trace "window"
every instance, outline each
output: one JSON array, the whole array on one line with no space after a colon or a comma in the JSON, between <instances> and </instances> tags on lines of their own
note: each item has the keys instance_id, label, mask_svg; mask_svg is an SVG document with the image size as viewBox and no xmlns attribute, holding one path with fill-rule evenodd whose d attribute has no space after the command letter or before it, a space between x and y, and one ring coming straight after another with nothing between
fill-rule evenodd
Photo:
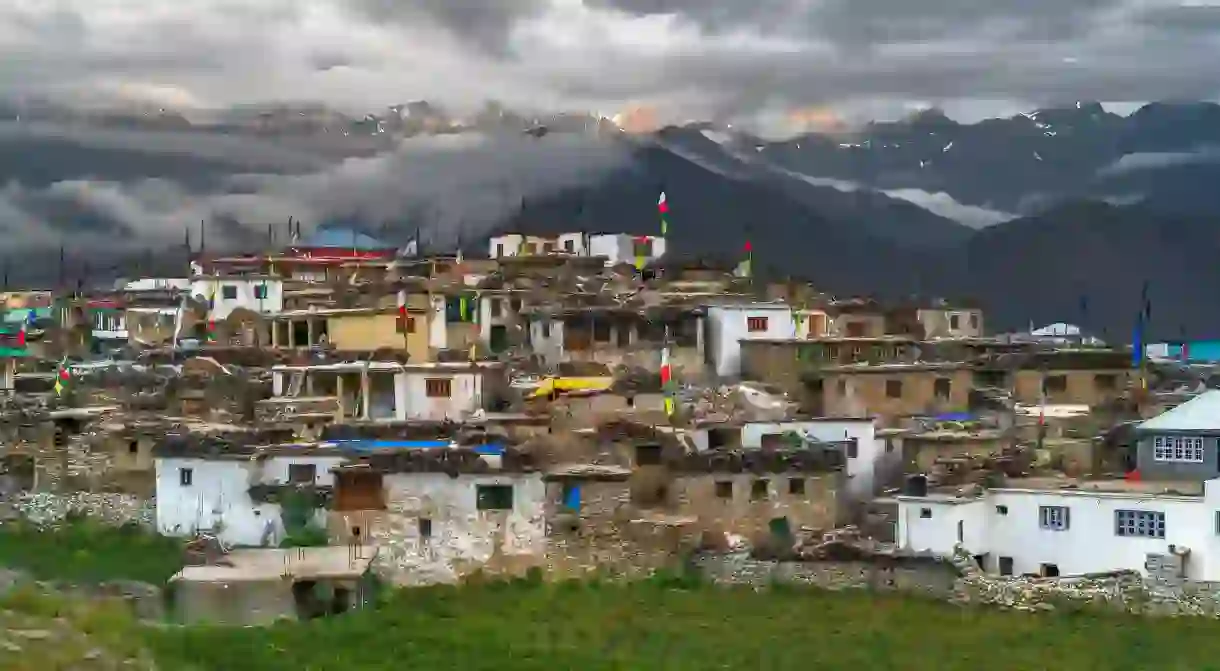
<instances>
[{"instance_id":1,"label":"window","mask_svg":"<svg viewBox=\"0 0 1220 671\"><path fill-rule=\"evenodd\" d=\"M316 478L317 470L316 464L289 464L288 469L288 478L290 483L295 484L310 484L314 482Z\"/></svg>"},{"instance_id":2,"label":"window","mask_svg":"<svg viewBox=\"0 0 1220 671\"><path fill-rule=\"evenodd\" d=\"M969 319L971 329L976 330L979 328L979 315L976 313L971 313Z\"/></svg>"},{"instance_id":3,"label":"window","mask_svg":"<svg viewBox=\"0 0 1220 671\"><path fill-rule=\"evenodd\" d=\"M427 540L432 537L432 519L420 518L418 521L418 528L420 539Z\"/></svg>"},{"instance_id":4,"label":"window","mask_svg":"<svg viewBox=\"0 0 1220 671\"><path fill-rule=\"evenodd\" d=\"M1044 381L1045 389L1048 393L1059 392L1065 392L1067 389L1067 379L1065 375L1052 375L1046 377Z\"/></svg>"},{"instance_id":5,"label":"window","mask_svg":"<svg viewBox=\"0 0 1220 671\"><path fill-rule=\"evenodd\" d=\"M846 337L855 338L865 337L866 331L865 324L862 322L848 322L845 326Z\"/></svg>"},{"instance_id":6,"label":"window","mask_svg":"<svg viewBox=\"0 0 1220 671\"><path fill-rule=\"evenodd\" d=\"M893 452L894 448L893 438L885 438L885 452L888 454Z\"/></svg>"},{"instance_id":7,"label":"window","mask_svg":"<svg viewBox=\"0 0 1220 671\"><path fill-rule=\"evenodd\" d=\"M1041 565L1040 572L1043 577L1059 577L1060 573L1057 564L1045 563Z\"/></svg>"},{"instance_id":8,"label":"window","mask_svg":"<svg viewBox=\"0 0 1220 671\"><path fill-rule=\"evenodd\" d=\"M1007 576L1013 575L1013 557L1005 557L1001 556L999 559L999 569L1000 575Z\"/></svg>"},{"instance_id":9,"label":"window","mask_svg":"<svg viewBox=\"0 0 1220 671\"><path fill-rule=\"evenodd\" d=\"M1069 529L1070 525L1070 521L1069 508L1062 506L1040 506L1039 511L1039 522L1041 528L1050 530L1061 531Z\"/></svg>"},{"instance_id":10,"label":"window","mask_svg":"<svg viewBox=\"0 0 1220 671\"><path fill-rule=\"evenodd\" d=\"M662 450L660 444L645 444L636 446L636 466L651 465L660 465L662 462Z\"/></svg>"},{"instance_id":11,"label":"window","mask_svg":"<svg viewBox=\"0 0 1220 671\"><path fill-rule=\"evenodd\" d=\"M856 440L852 440L848 445L846 450L846 454L848 458L858 458L858 443Z\"/></svg>"},{"instance_id":12,"label":"window","mask_svg":"<svg viewBox=\"0 0 1220 671\"><path fill-rule=\"evenodd\" d=\"M405 317L400 315L397 318L396 326L399 333L414 333L416 326L415 318L408 316Z\"/></svg>"},{"instance_id":13,"label":"window","mask_svg":"<svg viewBox=\"0 0 1220 671\"><path fill-rule=\"evenodd\" d=\"M733 496L733 483L730 481L721 481L714 483L715 497L723 499L731 499Z\"/></svg>"},{"instance_id":14,"label":"window","mask_svg":"<svg viewBox=\"0 0 1220 671\"><path fill-rule=\"evenodd\" d=\"M767 499L769 492L769 481L765 479L760 479L753 481L751 488L751 500L758 500Z\"/></svg>"},{"instance_id":15,"label":"window","mask_svg":"<svg viewBox=\"0 0 1220 671\"><path fill-rule=\"evenodd\" d=\"M939 378L934 381L934 394L937 398L946 399L950 398L951 394L951 380L947 378Z\"/></svg>"},{"instance_id":16,"label":"window","mask_svg":"<svg viewBox=\"0 0 1220 671\"><path fill-rule=\"evenodd\" d=\"M610 322L604 319L595 319L593 322L593 339L597 342L610 342L611 338L611 326Z\"/></svg>"},{"instance_id":17,"label":"window","mask_svg":"<svg viewBox=\"0 0 1220 671\"><path fill-rule=\"evenodd\" d=\"M1165 538L1166 523L1164 513L1148 511L1128 510L1115 510L1115 534L1119 536L1155 538L1161 539Z\"/></svg>"},{"instance_id":18,"label":"window","mask_svg":"<svg viewBox=\"0 0 1220 671\"><path fill-rule=\"evenodd\" d=\"M889 398L901 398L903 394L903 384L901 380L887 380L885 386L886 396Z\"/></svg>"},{"instance_id":19,"label":"window","mask_svg":"<svg viewBox=\"0 0 1220 671\"><path fill-rule=\"evenodd\" d=\"M564 241L564 247L565 251L570 252L575 252L574 245L574 241L570 239Z\"/></svg>"},{"instance_id":20,"label":"window","mask_svg":"<svg viewBox=\"0 0 1220 671\"><path fill-rule=\"evenodd\" d=\"M541 334L543 338L551 338L551 325L550 321L545 320L541 322Z\"/></svg>"},{"instance_id":21,"label":"window","mask_svg":"<svg viewBox=\"0 0 1220 671\"><path fill-rule=\"evenodd\" d=\"M236 300L237 296L237 287L233 285L223 285L222 288L222 298L225 300Z\"/></svg>"},{"instance_id":22,"label":"window","mask_svg":"<svg viewBox=\"0 0 1220 671\"><path fill-rule=\"evenodd\" d=\"M957 314L953 314L949 316L949 323L950 329L955 330L959 329L960 323L960 319Z\"/></svg>"},{"instance_id":23,"label":"window","mask_svg":"<svg viewBox=\"0 0 1220 671\"><path fill-rule=\"evenodd\" d=\"M478 510L513 510L513 485L477 485L476 490L476 506Z\"/></svg>"},{"instance_id":24,"label":"window","mask_svg":"<svg viewBox=\"0 0 1220 671\"><path fill-rule=\"evenodd\" d=\"M426 396L430 398L449 398L452 394L452 380L449 378L430 378L425 380L425 384Z\"/></svg>"},{"instance_id":25,"label":"window","mask_svg":"<svg viewBox=\"0 0 1220 671\"><path fill-rule=\"evenodd\" d=\"M956 533L957 531L957 541L960 543L964 542L964 522L960 520L957 523Z\"/></svg>"},{"instance_id":26,"label":"window","mask_svg":"<svg viewBox=\"0 0 1220 671\"><path fill-rule=\"evenodd\" d=\"M522 308L522 301L519 299L512 299L510 302L510 306L511 310L515 313L519 313Z\"/></svg>"},{"instance_id":27,"label":"window","mask_svg":"<svg viewBox=\"0 0 1220 671\"><path fill-rule=\"evenodd\" d=\"M131 454L137 454L139 450L139 442L136 440L131 440L128 445L128 452Z\"/></svg>"},{"instance_id":28,"label":"window","mask_svg":"<svg viewBox=\"0 0 1220 671\"><path fill-rule=\"evenodd\" d=\"M804 495L806 491L806 482L804 478L790 478L788 482L788 490L790 495Z\"/></svg>"},{"instance_id":29,"label":"window","mask_svg":"<svg viewBox=\"0 0 1220 671\"><path fill-rule=\"evenodd\" d=\"M497 243L495 247L495 251L493 256L497 258L504 255L504 245L501 243Z\"/></svg>"},{"instance_id":30,"label":"window","mask_svg":"<svg viewBox=\"0 0 1220 671\"><path fill-rule=\"evenodd\" d=\"M1096 389L1104 391L1117 389L1117 375L1113 374L1096 374L1094 377L1094 384Z\"/></svg>"},{"instance_id":31,"label":"window","mask_svg":"<svg viewBox=\"0 0 1220 671\"><path fill-rule=\"evenodd\" d=\"M1002 515L1008 515L1008 509L1006 505L998 505L995 507L997 514Z\"/></svg>"},{"instance_id":32,"label":"window","mask_svg":"<svg viewBox=\"0 0 1220 671\"><path fill-rule=\"evenodd\" d=\"M1153 440L1154 450L1154 457L1155 461L1201 463L1204 462L1204 456L1203 437L1156 436Z\"/></svg>"},{"instance_id":33,"label":"window","mask_svg":"<svg viewBox=\"0 0 1220 671\"><path fill-rule=\"evenodd\" d=\"M747 318L747 331L751 333L765 332L768 328L768 317L762 317L756 316Z\"/></svg>"},{"instance_id":34,"label":"window","mask_svg":"<svg viewBox=\"0 0 1220 671\"><path fill-rule=\"evenodd\" d=\"M932 518L932 508L920 508L920 517L924 519L928 519Z\"/></svg>"},{"instance_id":35,"label":"window","mask_svg":"<svg viewBox=\"0 0 1220 671\"><path fill-rule=\"evenodd\" d=\"M489 299L490 305L490 315L495 318L501 317L503 310L502 299L496 298Z\"/></svg>"},{"instance_id":36,"label":"window","mask_svg":"<svg viewBox=\"0 0 1220 671\"><path fill-rule=\"evenodd\" d=\"M181 486L191 486L193 483L193 469L189 468L179 468L179 478Z\"/></svg>"},{"instance_id":37,"label":"window","mask_svg":"<svg viewBox=\"0 0 1220 671\"><path fill-rule=\"evenodd\" d=\"M255 299L262 300L267 299L268 295L268 290L266 284L262 284L254 286L254 295Z\"/></svg>"}]
</instances>

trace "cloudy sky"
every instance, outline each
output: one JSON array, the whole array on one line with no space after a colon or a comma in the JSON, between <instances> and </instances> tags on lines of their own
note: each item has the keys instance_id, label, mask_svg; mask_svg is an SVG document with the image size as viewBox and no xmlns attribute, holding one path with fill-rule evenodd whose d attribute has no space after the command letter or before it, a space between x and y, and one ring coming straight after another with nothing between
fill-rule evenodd
<instances>
[{"instance_id":1,"label":"cloudy sky","mask_svg":"<svg viewBox=\"0 0 1220 671\"><path fill-rule=\"evenodd\" d=\"M1211 61L1220 33L1220 6L1162 0L472 0L12 0L0 6L0 92L63 96L86 100L134 99L182 107L212 107L269 99L319 99L345 108L369 110L418 97L472 105L492 96L511 104L615 111L633 103L653 105L681 118L825 105L843 114L893 115L912 106L938 104L960 120L1049 103L1088 99L1114 102L1217 97Z\"/></svg>"},{"instance_id":2,"label":"cloudy sky","mask_svg":"<svg viewBox=\"0 0 1220 671\"><path fill-rule=\"evenodd\" d=\"M357 115L411 100L427 99L460 111L497 99L516 109L597 111L606 115L641 107L659 123L716 118L783 134L796 115L805 120L891 118L933 105L964 121L1079 100L1101 100L1117 112L1149 100L1218 98L1211 56L1220 46L1220 7L1155 0L166 0L10 0L0 4L0 103L52 99L80 105L152 104L204 116L206 110L266 101L318 101ZM47 246L66 239L87 249L112 244L175 244L185 222L224 219L246 222L255 230L293 215L311 225L328 218L402 222L423 207L432 219L490 225L518 206L520 198L593 181L628 162L624 150L575 139L468 141L455 145L435 138L412 141L376 156L337 156L323 149L258 141L48 128L0 123L0 230L10 245Z\"/></svg>"}]
</instances>

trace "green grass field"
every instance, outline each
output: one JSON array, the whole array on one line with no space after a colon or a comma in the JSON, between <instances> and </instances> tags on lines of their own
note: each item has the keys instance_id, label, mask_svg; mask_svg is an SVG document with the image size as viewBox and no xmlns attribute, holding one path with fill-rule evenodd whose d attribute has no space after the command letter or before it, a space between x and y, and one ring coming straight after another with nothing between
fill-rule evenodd
<instances>
[{"instance_id":1,"label":"green grass field","mask_svg":"<svg viewBox=\"0 0 1220 671\"><path fill-rule=\"evenodd\" d=\"M653 580L628 585L599 583L545 585L527 581L419 589L396 593L379 608L334 619L282 624L268 628L162 627L140 625L120 607L19 590L0 600L0 629L45 629L54 635L44 640L19 640L20 652L0 644L0 668L48 670L106 668L115 660L155 656L159 668L175 671L368 671L409 669L413 671L633 670L796 669L871 671L1040 671L1046 669L1117 671L1220 671L1220 621L1197 619L1148 619L1080 613L1025 614L956 607L920 599L786 588L763 591L720 589L679 580ZM0 529L0 565L30 570L39 578L78 582L131 579L160 584L180 567L179 542L128 529L113 530L78 521L50 534L10 524ZM98 659L81 661L99 649L106 653Z\"/></svg>"},{"instance_id":2,"label":"green grass field","mask_svg":"<svg viewBox=\"0 0 1220 671\"><path fill-rule=\"evenodd\" d=\"M423 589L397 595L383 608L328 621L279 625L266 630L196 628L150 632L148 637L162 668L234 671L387 669L497 671L580 669L593 670L823 669L863 671L1033 671L1042 669L1200 671L1220 668L1220 622L1190 619L1154 620L1079 614L1027 614L967 609L915 599L786 589L763 592L698 587L684 591L644 582L627 586L582 586L492 585Z\"/></svg>"},{"instance_id":3,"label":"green grass field","mask_svg":"<svg viewBox=\"0 0 1220 671\"><path fill-rule=\"evenodd\" d=\"M113 580L137 580L161 586L182 567L182 542L133 527L109 527L85 520L67 521L51 532L28 525L10 522L0 527L0 566L27 571L37 579L63 581L75 583L94 583Z\"/></svg>"}]
</instances>

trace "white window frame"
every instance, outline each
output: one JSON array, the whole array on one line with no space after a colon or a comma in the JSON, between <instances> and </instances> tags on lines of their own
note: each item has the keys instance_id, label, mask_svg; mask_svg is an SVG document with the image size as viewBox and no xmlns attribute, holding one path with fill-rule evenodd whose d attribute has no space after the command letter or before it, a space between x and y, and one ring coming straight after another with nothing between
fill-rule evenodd
<instances>
[{"instance_id":1,"label":"white window frame","mask_svg":"<svg viewBox=\"0 0 1220 671\"><path fill-rule=\"evenodd\" d=\"M1154 460L1160 462L1201 463L1205 462L1204 455L1204 439L1200 437L1170 436L1155 436L1153 440Z\"/></svg>"},{"instance_id":2,"label":"white window frame","mask_svg":"<svg viewBox=\"0 0 1220 671\"><path fill-rule=\"evenodd\" d=\"M1070 509L1066 506L1039 506L1039 522L1042 529L1057 531L1067 531L1070 527Z\"/></svg>"},{"instance_id":3,"label":"white window frame","mask_svg":"<svg viewBox=\"0 0 1220 671\"><path fill-rule=\"evenodd\" d=\"M1114 516L1115 524L1115 536L1125 537L1164 539L1166 535L1166 517L1165 513L1158 511L1128 510L1115 510Z\"/></svg>"}]
</instances>

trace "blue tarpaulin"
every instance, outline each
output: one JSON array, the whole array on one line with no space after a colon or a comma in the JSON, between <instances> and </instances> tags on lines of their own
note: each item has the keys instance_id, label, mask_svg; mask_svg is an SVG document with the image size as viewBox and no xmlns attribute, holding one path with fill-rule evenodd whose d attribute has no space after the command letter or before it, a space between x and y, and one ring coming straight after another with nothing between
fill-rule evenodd
<instances>
[{"instance_id":1,"label":"blue tarpaulin","mask_svg":"<svg viewBox=\"0 0 1220 671\"><path fill-rule=\"evenodd\" d=\"M933 418L938 421L951 421L964 422L976 420L976 417L969 413L948 413L944 414L938 415Z\"/></svg>"},{"instance_id":2,"label":"blue tarpaulin","mask_svg":"<svg viewBox=\"0 0 1220 671\"><path fill-rule=\"evenodd\" d=\"M439 440L423 441L388 440L359 439L328 441L341 448L360 452L387 449L425 449L448 448L452 444L448 441ZM498 444L481 444L483 445L466 446L481 455L490 456L500 456L504 454L505 446Z\"/></svg>"}]
</instances>

